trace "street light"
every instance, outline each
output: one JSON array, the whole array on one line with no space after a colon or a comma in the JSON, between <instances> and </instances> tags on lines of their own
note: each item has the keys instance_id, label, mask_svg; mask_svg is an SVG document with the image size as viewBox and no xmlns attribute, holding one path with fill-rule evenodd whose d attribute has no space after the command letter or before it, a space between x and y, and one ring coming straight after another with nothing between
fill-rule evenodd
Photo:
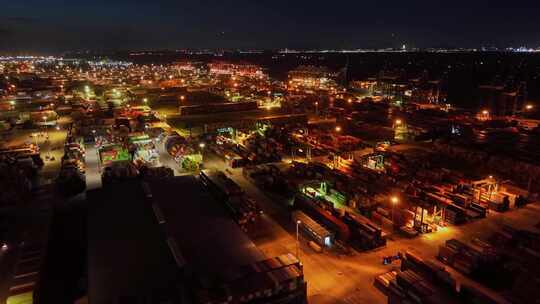
<instances>
[{"instance_id":1,"label":"street light","mask_svg":"<svg viewBox=\"0 0 540 304\"><path fill-rule=\"evenodd\" d=\"M200 148L203 149L205 148L205 143L201 142L199 145Z\"/></svg>"},{"instance_id":2,"label":"street light","mask_svg":"<svg viewBox=\"0 0 540 304\"><path fill-rule=\"evenodd\" d=\"M482 113L484 115L488 115L489 113L489 111L487 110L483 110Z\"/></svg>"},{"instance_id":3,"label":"street light","mask_svg":"<svg viewBox=\"0 0 540 304\"><path fill-rule=\"evenodd\" d=\"M396 196L392 196L390 200L392 205L392 223L394 227L396 225L395 220L395 207L399 202L399 198Z\"/></svg>"},{"instance_id":4,"label":"street light","mask_svg":"<svg viewBox=\"0 0 540 304\"><path fill-rule=\"evenodd\" d=\"M395 124L397 125L401 125L402 124L402 120L400 119L396 119Z\"/></svg>"},{"instance_id":5,"label":"street light","mask_svg":"<svg viewBox=\"0 0 540 304\"><path fill-rule=\"evenodd\" d=\"M531 104L527 104L525 107L526 110L531 110L535 107Z\"/></svg>"},{"instance_id":6,"label":"street light","mask_svg":"<svg viewBox=\"0 0 540 304\"><path fill-rule=\"evenodd\" d=\"M33 133L30 135L34 138L35 142L35 146L38 147L39 147L38 144L38 135L37 133Z\"/></svg>"},{"instance_id":7,"label":"street light","mask_svg":"<svg viewBox=\"0 0 540 304\"><path fill-rule=\"evenodd\" d=\"M342 128L340 126L336 126L335 129L336 132L341 132Z\"/></svg>"},{"instance_id":8,"label":"street light","mask_svg":"<svg viewBox=\"0 0 540 304\"><path fill-rule=\"evenodd\" d=\"M298 260L300 259L299 256L299 226L301 222L302 221L298 220L296 222L296 256Z\"/></svg>"},{"instance_id":9,"label":"street light","mask_svg":"<svg viewBox=\"0 0 540 304\"><path fill-rule=\"evenodd\" d=\"M146 103L148 102L148 98L143 98L143 102Z\"/></svg>"}]
</instances>

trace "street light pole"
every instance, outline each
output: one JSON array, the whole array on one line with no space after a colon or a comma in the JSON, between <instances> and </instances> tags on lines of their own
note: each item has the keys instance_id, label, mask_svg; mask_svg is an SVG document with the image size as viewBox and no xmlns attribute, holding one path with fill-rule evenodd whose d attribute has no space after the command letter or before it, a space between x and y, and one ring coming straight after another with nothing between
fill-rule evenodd
<instances>
[{"instance_id":1,"label":"street light pole","mask_svg":"<svg viewBox=\"0 0 540 304\"><path fill-rule=\"evenodd\" d=\"M302 222L299 220L297 220L296 225L296 256L298 260L300 260L299 255L299 224Z\"/></svg>"},{"instance_id":2,"label":"street light pole","mask_svg":"<svg viewBox=\"0 0 540 304\"><path fill-rule=\"evenodd\" d=\"M392 204L392 223L395 229L396 224L395 221L395 204Z\"/></svg>"},{"instance_id":3,"label":"street light pole","mask_svg":"<svg viewBox=\"0 0 540 304\"><path fill-rule=\"evenodd\" d=\"M48 137L47 124L47 116L43 116L43 128L45 136L45 139L42 145L43 147L43 149L45 149L45 145L48 141ZM50 146L49 144L49 148L46 152L47 152L46 157L49 158L50 156L49 150L50 150Z\"/></svg>"},{"instance_id":4,"label":"street light pole","mask_svg":"<svg viewBox=\"0 0 540 304\"><path fill-rule=\"evenodd\" d=\"M396 225L395 220L395 207L398 203L399 202L399 198L397 196L393 196L391 197L392 211L392 223L395 230Z\"/></svg>"},{"instance_id":5,"label":"street light pole","mask_svg":"<svg viewBox=\"0 0 540 304\"><path fill-rule=\"evenodd\" d=\"M204 152L205 144L206 143L202 142L199 144L201 156L201 163L205 162L204 161Z\"/></svg>"}]
</instances>

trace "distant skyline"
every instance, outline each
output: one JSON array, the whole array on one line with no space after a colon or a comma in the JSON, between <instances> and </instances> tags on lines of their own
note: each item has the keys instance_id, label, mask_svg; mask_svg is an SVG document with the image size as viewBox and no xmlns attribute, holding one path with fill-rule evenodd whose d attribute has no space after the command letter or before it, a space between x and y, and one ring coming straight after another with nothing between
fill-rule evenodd
<instances>
[{"instance_id":1,"label":"distant skyline","mask_svg":"<svg viewBox=\"0 0 540 304\"><path fill-rule=\"evenodd\" d=\"M398 48L404 44L411 48L444 47L519 46L540 47L540 19L537 15L540 5L539 1L457 0L452 1L432 0L401 1L389 0L383 2L302 0L290 1L247 0L229 1L205 0L200 1L156 0L152 1L132 0L21 0L2 3L0 13L0 52L54 52L85 49L89 50L207 48L278 49L282 48L305 49Z\"/></svg>"}]
</instances>

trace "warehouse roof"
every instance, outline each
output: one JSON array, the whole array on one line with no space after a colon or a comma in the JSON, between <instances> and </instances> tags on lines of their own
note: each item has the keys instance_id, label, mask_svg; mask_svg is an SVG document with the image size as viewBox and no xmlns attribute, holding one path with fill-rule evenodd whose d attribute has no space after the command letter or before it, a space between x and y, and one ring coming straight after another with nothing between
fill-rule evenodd
<instances>
[{"instance_id":1,"label":"warehouse roof","mask_svg":"<svg viewBox=\"0 0 540 304\"><path fill-rule=\"evenodd\" d=\"M165 222L164 225L167 237L174 239L189 268L201 276L209 276L227 281L235 277L229 270L240 268L245 265L264 259L265 257L231 218L223 205L213 199L194 176L183 176L149 183L154 203L158 206Z\"/></svg>"},{"instance_id":2,"label":"warehouse roof","mask_svg":"<svg viewBox=\"0 0 540 304\"><path fill-rule=\"evenodd\" d=\"M121 184L116 184L111 188L104 188L88 192L89 205L88 218L88 276L89 302L94 303L137 302L140 298L158 302L171 299L175 293L173 286L177 276L178 269L175 265L174 259L161 231L150 205L146 204L140 183L135 180Z\"/></svg>"},{"instance_id":3,"label":"warehouse roof","mask_svg":"<svg viewBox=\"0 0 540 304\"><path fill-rule=\"evenodd\" d=\"M133 302L142 299L150 299L155 302L176 300L180 295L177 287L181 283L182 273L193 274L203 286L212 286L237 279L242 273L245 266L265 258L239 227L232 220L223 205L212 198L193 175L143 182L135 180L88 192L89 204L88 226L89 302L94 303L108 303L125 300Z\"/></svg>"}]
</instances>

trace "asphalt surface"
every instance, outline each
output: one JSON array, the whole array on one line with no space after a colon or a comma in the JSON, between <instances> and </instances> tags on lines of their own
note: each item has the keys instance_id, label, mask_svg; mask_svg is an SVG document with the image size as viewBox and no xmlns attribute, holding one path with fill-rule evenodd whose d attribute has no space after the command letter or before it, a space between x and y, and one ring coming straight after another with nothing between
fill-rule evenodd
<instances>
[{"instance_id":1,"label":"asphalt surface","mask_svg":"<svg viewBox=\"0 0 540 304\"><path fill-rule=\"evenodd\" d=\"M156 144L156 147L158 151L159 155L159 161L162 166L165 166L170 168L174 170L174 175L177 176L181 175L180 167L179 165L166 150L164 146L165 142L165 140L162 141Z\"/></svg>"},{"instance_id":2,"label":"asphalt surface","mask_svg":"<svg viewBox=\"0 0 540 304\"><path fill-rule=\"evenodd\" d=\"M67 136L67 131L62 129L60 130L50 128L46 130L42 129L17 129L9 133L6 133L0 145L3 147L15 147L30 143L37 144L40 149L40 155L44 162L44 164L39 173L40 181L40 185L46 185L51 184L58 175L61 165L61 161L64 151L63 147Z\"/></svg>"},{"instance_id":3,"label":"asphalt surface","mask_svg":"<svg viewBox=\"0 0 540 304\"><path fill-rule=\"evenodd\" d=\"M93 144L86 144L85 147L86 152L85 155L85 161L86 169L85 173L86 177L87 190L90 190L100 188L102 184L101 180L101 176L98 153L97 150Z\"/></svg>"},{"instance_id":4,"label":"asphalt surface","mask_svg":"<svg viewBox=\"0 0 540 304\"><path fill-rule=\"evenodd\" d=\"M51 184L58 175L61 168L61 160L64 153L64 146L66 139L67 135L67 131L63 130L49 130L47 132L49 139L43 138L41 140L40 148L41 153L41 157L44 161L44 165L40 172L41 182L42 185Z\"/></svg>"}]
</instances>

